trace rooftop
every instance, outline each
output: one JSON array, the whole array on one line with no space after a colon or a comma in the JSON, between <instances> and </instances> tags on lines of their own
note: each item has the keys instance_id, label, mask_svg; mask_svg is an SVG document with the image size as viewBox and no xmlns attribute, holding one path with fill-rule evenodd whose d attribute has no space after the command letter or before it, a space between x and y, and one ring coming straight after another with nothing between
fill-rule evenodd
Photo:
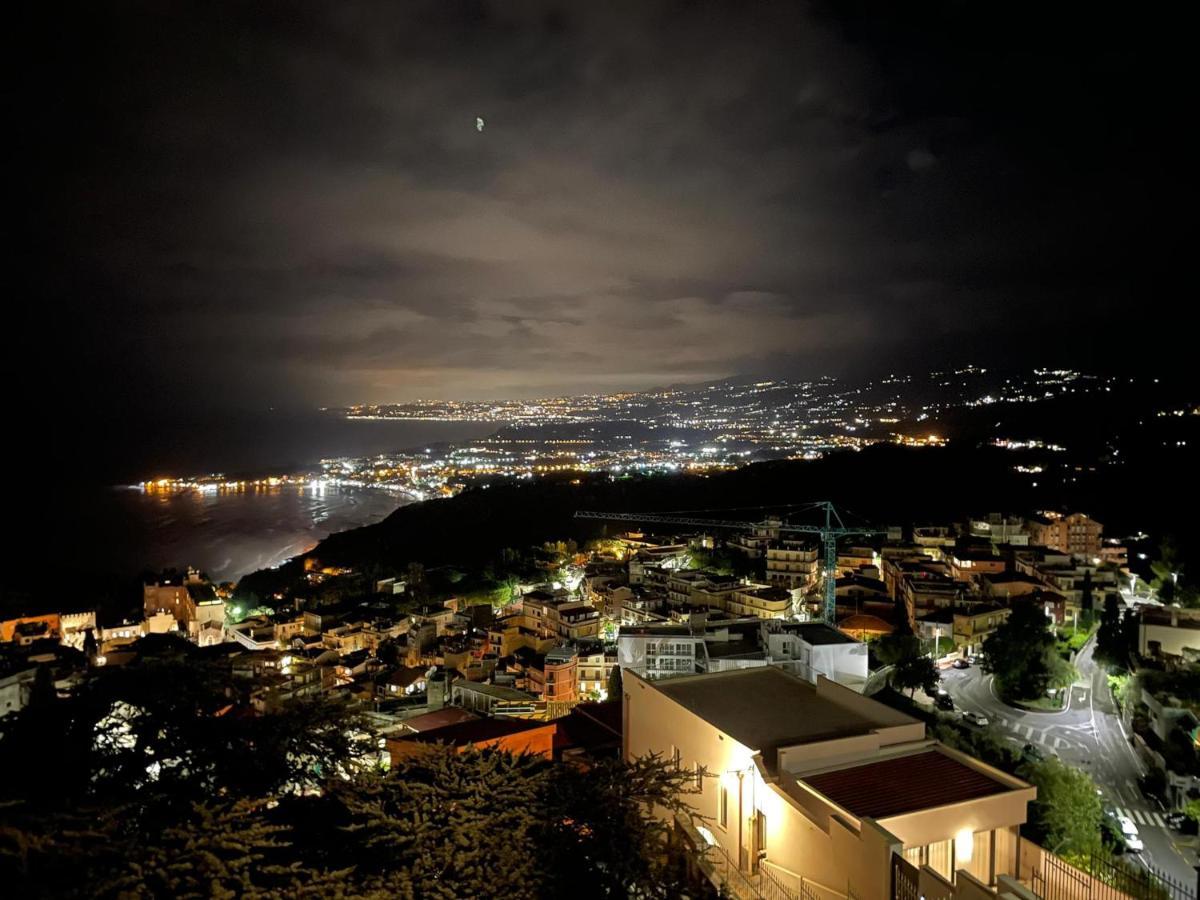
<instances>
[{"instance_id":1,"label":"rooftop","mask_svg":"<svg viewBox=\"0 0 1200 900\"><path fill-rule=\"evenodd\" d=\"M654 688L751 749L762 751L765 755L779 747L817 742L869 733L878 729L916 724L917 720L854 693L831 682L823 682L821 689L773 665L724 672L672 678L652 683Z\"/></svg>"},{"instance_id":2,"label":"rooftop","mask_svg":"<svg viewBox=\"0 0 1200 900\"><path fill-rule=\"evenodd\" d=\"M935 748L920 753L905 755L802 777L802 781L857 817L882 819L1007 792L1013 788Z\"/></svg>"},{"instance_id":3,"label":"rooftop","mask_svg":"<svg viewBox=\"0 0 1200 900\"><path fill-rule=\"evenodd\" d=\"M806 642L811 645L851 644L858 643L855 639L845 634L841 631L823 622L807 622L803 623L788 623L783 630L797 635Z\"/></svg>"},{"instance_id":4,"label":"rooftop","mask_svg":"<svg viewBox=\"0 0 1200 900\"><path fill-rule=\"evenodd\" d=\"M427 743L441 743L456 747L496 739L523 732L552 726L545 722L515 719L476 719L456 723L401 737L397 740Z\"/></svg>"}]
</instances>

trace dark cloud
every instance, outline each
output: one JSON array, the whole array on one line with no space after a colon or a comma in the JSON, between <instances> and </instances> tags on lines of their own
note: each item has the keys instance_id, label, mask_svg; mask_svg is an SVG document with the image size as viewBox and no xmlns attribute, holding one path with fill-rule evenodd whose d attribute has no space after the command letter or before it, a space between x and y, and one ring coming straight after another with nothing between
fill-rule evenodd
<instances>
[{"instance_id":1,"label":"dark cloud","mask_svg":"<svg viewBox=\"0 0 1200 900\"><path fill-rule=\"evenodd\" d=\"M1008 363L1059 355L1104 362L1112 339L1161 339L1140 312L1160 305L1180 234L1165 226L1170 187L1181 168L1171 117L1180 115L1170 42L1149 23L1106 22L1094 10L1027 13L1016 4L768 3L454 3L105 4L25 22L17 34L24 66L14 89L25 178L17 196L28 213L22 289L31 302L16 324L32 335L23 391L55 385L98 402L150 410L167 403L318 405L435 396L532 395L705 379L765 368L811 373L937 362L968 352Z\"/></svg>"}]
</instances>

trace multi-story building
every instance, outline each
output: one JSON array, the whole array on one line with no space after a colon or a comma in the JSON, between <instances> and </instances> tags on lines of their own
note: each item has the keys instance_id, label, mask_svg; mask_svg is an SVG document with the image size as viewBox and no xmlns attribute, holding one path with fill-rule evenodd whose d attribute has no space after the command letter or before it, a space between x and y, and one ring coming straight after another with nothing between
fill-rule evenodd
<instances>
[{"instance_id":1,"label":"multi-story building","mask_svg":"<svg viewBox=\"0 0 1200 900\"><path fill-rule=\"evenodd\" d=\"M816 585L819 575L819 548L813 543L797 540L782 540L766 548L766 579L770 585L792 589L805 589Z\"/></svg>"},{"instance_id":2,"label":"multi-story building","mask_svg":"<svg viewBox=\"0 0 1200 900\"><path fill-rule=\"evenodd\" d=\"M1030 536L1025 519L1019 516L1009 516L999 513L990 513L985 516L970 519L968 523L968 532L971 537L988 541L994 546L1004 545L1025 546L1030 542Z\"/></svg>"},{"instance_id":3,"label":"multi-story building","mask_svg":"<svg viewBox=\"0 0 1200 900\"><path fill-rule=\"evenodd\" d=\"M521 625L542 637L553 637L567 641L575 641L597 637L600 629L600 614L594 607L585 602L574 600L564 593L558 594L542 591L532 591L522 598Z\"/></svg>"},{"instance_id":4,"label":"multi-story building","mask_svg":"<svg viewBox=\"0 0 1200 900\"><path fill-rule=\"evenodd\" d=\"M770 663L783 666L789 671L815 683L817 676L823 676L858 691L864 688L869 674L867 645L852 638L839 629L822 622L764 622L762 636Z\"/></svg>"},{"instance_id":5,"label":"multi-story building","mask_svg":"<svg viewBox=\"0 0 1200 900\"><path fill-rule=\"evenodd\" d=\"M820 677L815 685L773 666L655 681L631 670L624 681L624 758L657 754L694 775L697 792L686 799L703 818L699 822L676 820L677 829L703 858L699 868L719 883L718 871L736 871L755 896L855 897L870 900L906 896L987 896L989 887L1017 874L1019 833L1035 788L926 737L924 723Z\"/></svg>"},{"instance_id":6,"label":"multi-story building","mask_svg":"<svg viewBox=\"0 0 1200 900\"><path fill-rule=\"evenodd\" d=\"M1044 590L1046 585L1035 576L1019 571L983 575L978 581L982 596L990 599L1006 602L1018 597L1027 596L1039 590Z\"/></svg>"},{"instance_id":7,"label":"multi-story building","mask_svg":"<svg viewBox=\"0 0 1200 900\"><path fill-rule=\"evenodd\" d=\"M607 696L608 687L613 668L617 666L617 652L615 648L609 649L599 642L586 642L577 647L577 693L580 698L597 697L603 698Z\"/></svg>"},{"instance_id":8,"label":"multi-story building","mask_svg":"<svg viewBox=\"0 0 1200 900\"><path fill-rule=\"evenodd\" d=\"M924 550L935 560L941 559L944 551L954 546L957 540L957 536L954 527L947 525L928 525L913 527L913 542Z\"/></svg>"},{"instance_id":9,"label":"multi-story building","mask_svg":"<svg viewBox=\"0 0 1200 900\"><path fill-rule=\"evenodd\" d=\"M877 567L877 555L872 547L854 546L849 546L838 549L836 563L839 575L852 574L866 574L877 578L879 574Z\"/></svg>"},{"instance_id":10,"label":"multi-story building","mask_svg":"<svg viewBox=\"0 0 1200 900\"><path fill-rule=\"evenodd\" d=\"M1007 562L1005 558L989 549L969 548L956 548L947 552L946 557L949 564L951 576L957 580L977 582L981 576L1001 573L1007 570Z\"/></svg>"},{"instance_id":11,"label":"multi-story building","mask_svg":"<svg viewBox=\"0 0 1200 900\"><path fill-rule=\"evenodd\" d=\"M676 606L701 605L723 610L728 599L732 594L743 586L742 579L732 576L727 576L708 570L682 570L670 574L667 584L668 598L671 604Z\"/></svg>"},{"instance_id":12,"label":"multi-story building","mask_svg":"<svg viewBox=\"0 0 1200 900\"><path fill-rule=\"evenodd\" d=\"M756 617L730 620L702 621L692 624L651 625L622 627L617 638L618 662L623 671L629 668L644 669L649 678L668 677L697 672L766 664L766 654L759 639L761 620Z\"/></svg>"},{"instance_id":13,"label":"multi-story building","mask_svg":"<svg viewBox=\"0 0 1200 900\"><path fill-rule=\"evenodd\" d=\"M553 648L545 654L543 665L544 678L542 695L545 700L553 702L573 702L578 700L578 657L575 647L567 645Z\"/></svg>"},{"instance_id":14,"label":"multi-story building","mask_svg":"<svg viewBox=\"0 0 1200 900\"><path fill-rule=\"evenodd\" d=\"M1099 559L1101 555L1103 528L1102 524L1081 513L1077 512L1065 516L1055 513L1045 513L1029 519L1028 524L1032 543L1091 560Z\"/></svg>"},{"instance_id":15,"label":"multi-story building","mask_svg":"<svg viewBox=\"0 0 1200 900\"><path fill-rule=\"evenodd\" d=\"M750 586L734 591L728 598L724 607L729 616L742 617L754 616L765 619L783 619L793 614L793 597L790 591L782 587L762 586Z\"/></svg>"}]
</instances>

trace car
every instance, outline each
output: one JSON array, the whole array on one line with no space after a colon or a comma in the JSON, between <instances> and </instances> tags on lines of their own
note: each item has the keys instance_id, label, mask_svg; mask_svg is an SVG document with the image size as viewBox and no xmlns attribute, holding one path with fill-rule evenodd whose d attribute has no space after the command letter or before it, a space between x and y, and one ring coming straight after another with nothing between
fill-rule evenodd
<instances>
[{"instance_id":1,"label":"car","mask_svg":"<svg viewBox=\"0 0 1200 900\"><path fill-rule=\"evenodd\" d=\"M971 711L964 711L962 715L962 720L968 724L983 728L989 724L987 717L979 713Z\"/></svg>"},{"instance_id":2,"label":"car","mask_svg":"<svg viewBox=\"0 0 1200 900\"><path fill-rule=\"evenodd\" d=\"M1137 826L1130 818L1122 815L1117 815L1116 820L1122 834L1126 836L1127 842L1129 837L1137 837L1139 833Z\"/></svg>"},{"instance_id":3,"label":"car","mask_svg":"<svg viewBox=\"0 0 1200 900\"><path fill-rule=\"evenodd\" d=\"M953 711L955 707L952 697L948 693L940 692L934 698L934 704L937 709L948 711Z\"/></svg>"},{"instance_id":4,"label":"car","mask_svg":"<svg viewBox=\"0 0 1200 900\"><path fill-rule=\"evenodd\" d=\"M1031 743L1026 743L1022 749L1022 755L1027 761L1034 762L1040 762L1044 760L1044 755L1038 747Z\"/></svg>"},{"instance_id":5,"label":"car","mask_svg":"<svg viewBox=\"0 0 1200 900\"><path fill-rule=\"evenodd\" d=\"M1144 849L1144 844L1140 837L1127 835L1124 839L1125 847L1128 852L1135 853L1141 853Z\"/></svg>"},{"instance_id":6,"label":"car","mask_svg":"<svg viewBox=\"0 0 1200 900\"><path fill-rule=\"evenodd\" d=\"M952 666L956 669L966 669L970 667L970 662L965 658L959 657L953 661Z\"/></svg>"},{"instance_id":7,"label":"car","mask_svg":"<svg viewBox=\"0 0 1200 900\"><path fill-rule=\"evenodd\" d=\"M1182 812L1177 811L1166 814L1165 819L1170 828L1184 835L1196 835L1200 830L1200 824L1194 819Z\"/></svg>"}]
</instances>

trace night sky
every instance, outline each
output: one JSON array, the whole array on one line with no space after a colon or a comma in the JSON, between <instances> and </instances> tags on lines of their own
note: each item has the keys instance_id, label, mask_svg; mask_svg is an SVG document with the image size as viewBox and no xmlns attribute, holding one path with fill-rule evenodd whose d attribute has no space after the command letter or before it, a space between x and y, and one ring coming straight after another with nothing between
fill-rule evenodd
<instances>
[{"instance_id":1,"label":"night sky","mask_svg":"<svg viewBox=\"0 0 1200 900\"><path fill-rule=\"evenodd\" d=\"M532 396L699 381L735 374L865 374L967 361L996 366L1060 362L1105 369L1181 365L1194 314L1171 306L1194 301L1178 283L1189 227L1177 221L1193 166L1184 163L1192 108L1182 27L1148 8L994 2L685 3L355 2L289 3L107 3L27 10L9 33L10 224L15 226L8 389L17 401L77 416L149 417L188 409L237 410L441 397Z\"/></svg>"}]
</instances>

